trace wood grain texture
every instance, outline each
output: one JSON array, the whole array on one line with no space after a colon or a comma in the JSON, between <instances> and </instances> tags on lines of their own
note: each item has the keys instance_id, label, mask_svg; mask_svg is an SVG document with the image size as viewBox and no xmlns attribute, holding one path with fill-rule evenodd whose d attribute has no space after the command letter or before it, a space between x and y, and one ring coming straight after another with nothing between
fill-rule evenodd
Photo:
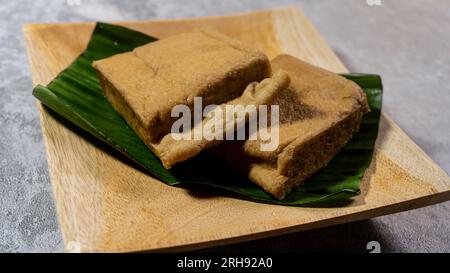
<instances>
[{"instance_id":1,"label":"wood grain texture","mask_svg":"<svg viewBox=\"0 0 450 273\"><path fill-rule=\"evenodd\" d=\"M82 252L106 251L183 250L213 246L326 226L379 216L450 200L450 179L390 118L383 114L374 159L363 179L362 194L346 207L334 208L310 208L288 207L263 204L216 195L212 192L170 187L144 173L97 141L62 121L38 102L38 106L46 148L49 168L59 220L66 247L74 246L72 242L78 242ZM192 29L199 26L208 25L235 38L254 44L266 52L271 58L282 52L294 55L308 62L336 72L347 72L345 67L298 8L290 7L281 9L221 17L213 17L183 20L126 22L121 24L160 38ZM29 24L24 27L24 31L34 84L46 84L79 55L86 45L93 29L94 23L74 24Z\"/></svg>"}]
</instances>

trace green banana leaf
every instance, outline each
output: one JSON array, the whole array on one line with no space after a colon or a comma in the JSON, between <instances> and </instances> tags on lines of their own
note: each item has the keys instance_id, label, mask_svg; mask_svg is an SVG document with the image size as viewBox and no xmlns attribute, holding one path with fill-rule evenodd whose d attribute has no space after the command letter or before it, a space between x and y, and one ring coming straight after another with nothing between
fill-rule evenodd
<instances>
[{"instance_id":1,"label":"green banana leaf","mask_svg":"<svg viewBox=\"0 0 450 273\"><path fill-rule=\"evenodd\" d=\"M209 155L204 153L169 170L164 169L158 158L152 153L105 99L97 77L91 65L93 61L131 50L136 47L157 40L144 34L119 26L102 23L97 23L87 48L70 66L63 71L47 86L37 85L32 92L44 105L126 156L146 169L150 174L169 185L176 186L199 184L221 189L218 193L233 197L274 204L298 206L332 206L359 194L360 182L366 169L371 161L379 124L382 95L381 77L375 75L355 74L342 75L361 86L367 95L372 111L364 117L360 130L327 167L323 169L306 181L304 185L290 194L283 200L276 200L246 178Z\"/></svg>"}]
</instances>

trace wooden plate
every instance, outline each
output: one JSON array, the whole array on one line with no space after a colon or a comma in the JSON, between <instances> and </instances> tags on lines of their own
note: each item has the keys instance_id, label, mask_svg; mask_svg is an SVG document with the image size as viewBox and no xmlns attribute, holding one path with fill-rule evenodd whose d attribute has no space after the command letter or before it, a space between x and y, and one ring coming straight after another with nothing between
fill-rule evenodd
<instances>
[{"instance_id":1,"label":"wooden plate","mask_svg":"<svg viewBox=\"0 0 450 273\"><path fill-rule=\"evenodd\" d=\"M374 160L364 176L362 194L346 207L332 208L310 208L288 207L263 204L216 195L208 192L171 187L145 174L102 144L64 122L46 109L38 102L50 173L59 221L67 250L85 252L104 251L183 250L207 247L316 228L364 219L420 207L450 200L450 179L387 115L383 114ZM272 58L280 53L289 53L316 65L337 72L347 72L345 67L298 8L291 7L280 9L235 15L182 20L126 22L121 24L160 38L172 34L189 30L202 25L208 25L233 37L258 46ZM34 84L46 84L68 65L84 50L93 29L94 23L78 23L74 24L30 24L23 26Z\"/></svg>"}]
</instances>

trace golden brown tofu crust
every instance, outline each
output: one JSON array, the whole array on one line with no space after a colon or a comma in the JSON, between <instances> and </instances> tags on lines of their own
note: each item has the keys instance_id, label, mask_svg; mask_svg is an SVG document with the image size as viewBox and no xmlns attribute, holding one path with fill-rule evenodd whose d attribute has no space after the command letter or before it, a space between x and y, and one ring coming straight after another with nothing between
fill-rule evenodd
<instances>
[{"instance_id":1,"label":"golden brown tofu crust","mask_svg":"<svg viewBox=\"0 0 450 273\"><path fill-rule=\"evenodd\" d=\"M286 165L288 173L284 175L280 173L279 169L270 165L260 164L251 164L249 171L249 178L268 192L278 199L283 199L295 188L303 184L304 181L319 170L327 166L330 161L351 138L352 134L358 131L363 116L363 112L355 112L335 125L325 130L322 134L298 147L290 154Z\"/></svg>"},{"instance_id":2,"label":"golden brown tofu crust","mask_svg":"<svg viewBox=\"0 0 450 273\"><path fill-rule=\"evenodd\" d=\"M268 78L259 83L254 82L249 84L241 96L231 101L225 103L218 106L223 114L222 120L223 124L221 130L214 133L220 134L224 140L228 130L234 131L234 129L245 125L249 115L254 115L259 110L256 107L261 105L270 105L279 92L289 86L289 77L286 72L279 70L270 78ZM223 140L203 138L198 139L176 140L172 134L167 134L157 143L152 142L149 146L161 160L165 168L168 169L173 165L193 157L198 154L203 150L219 145ZM242 118L235 118L231 120L226 120L226 105L237 105L244 106L252 105L256 108L251 108L251 112L244 112L244 108L238 108L238 111L242 111L242 115L236 114ZM204 126L210 118L204 118L203 121L194 128L202 131ZM193 130L191 130L190 135L193 136Z\"/></svg>"},{"instance_id":3,"label":"golden brown tofu crust","mask_svg":"<svg viewBox=\"0 0 450 273\"><path fill-rule=\"evenodd\" d=\"M107 98L119 113L146 143L157 140L169 132L175 118L171 118L171 110L176 105L183 104L193 108L194 96L201 96L203 100L203 105L224 103L241 95L248 83L255 81L260 81L271 75L270 64L267 58L262 52L251 49L239 42L211 30L203 30L172 36L137 48L133 51L117 55L94 62L93 66L100 77L101 84Z\"/></svg>"},{"instance_id":4,"label":"golden brown tofu crust","mask_svg":"<svg viewBox=\"0 0 450 273\"><path fill-rule=\"evenodd\" d=\"M281 55L272 60L272 70L283 69L289 73L291 81L289 88L280 93L274 104L278 104L280 108L280 145L275 151L267 152L259 151L259 140L249 140L242 142L227 143L215 149L217 154L248 175L251 180L278 199L282 199L293 189L303 183L305 179L326 165L351 138L352 134L358 130L363 116L369 109L366 96L358 85L336 74L311 65L289 55Z\"/></svg>"}]
</instances>

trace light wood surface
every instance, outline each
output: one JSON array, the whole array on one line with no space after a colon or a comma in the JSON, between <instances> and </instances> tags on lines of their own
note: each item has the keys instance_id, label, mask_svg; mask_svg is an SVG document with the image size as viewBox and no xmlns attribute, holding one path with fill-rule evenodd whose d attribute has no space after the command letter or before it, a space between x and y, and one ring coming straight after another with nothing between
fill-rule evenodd
<instances>
[{"instance_id":1,"label":"light wood surface","mask_svg":"<svg viewBox=\"0 0 450 273\"><path fill-rule=\"evenodd\" d=\"M170 187L129 165L99 144L84 137L80 132L62 124L38 102L50 173L60 226L67 249L85 252L107 251L184 250L213 246L333 225L388 214L450 200L450 179L390 118L383 114L373 162L364 176L362 194L346 207L334 208L305 208L276 206L219 196L207 192ZM221 17L212 17L186 20L129 22L121 24L160 38L169 35L189 30L201 25L208 25L233 37L258 46L271 57L283 52L288 53L314 64L336 72L347 72L346 68L327 45L299 8L291 7L281 9ZM34 84L46 84L68 65L84 50L93 29L94 23L74 24L29 24L23 27Z\"/></svg>"}]
</instances>

